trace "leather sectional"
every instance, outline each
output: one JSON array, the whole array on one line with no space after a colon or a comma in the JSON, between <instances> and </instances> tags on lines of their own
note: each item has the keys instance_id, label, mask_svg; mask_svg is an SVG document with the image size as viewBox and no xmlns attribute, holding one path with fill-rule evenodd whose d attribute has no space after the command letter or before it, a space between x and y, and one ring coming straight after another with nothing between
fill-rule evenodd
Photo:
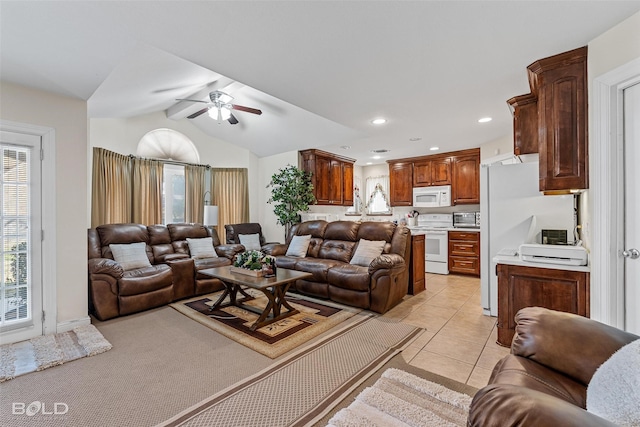
<instances>
[{"instance_id":1,"label":"leather sectional","mask_svg":"<svg viewBox=\"0 0 640 427\"><path fill-rule=\"evenodd\" d=\"M244 246L235 244L221 245L217 232L198 224L176 224L147 226L139 224L107 224L88 230L88 252L89 304L90 310L98 319L105 320L168 304L176 300L216 291L225 288L220 281L200 274L201 269L230 265L236 254L244 250ZM142 242L146 243L146 254L151 265L144 267L125 270L114 259L109 244L128 244ZM191 259L187 238L198 239L211 237L218 257Z\"/></svg>"},{"instance_id":2,"label":"leather sectional","mask_svg":"<svg viewBox=\"0 0 640 427\"><path fill-rule=\"evenodd\" d=\"M401 301L408 291L409 264L411 237L409 228L389 222L365 222L339 221L329 222L318 220L304 222L293 226L288 235L285 244L270 245L269 254L276 256L276 263L278 267L313 273L313 277L307 280L299 280L290 288L296 292L382 313L386 312ZM353 265L350 261L357 249L360 239L385 242L383 252L367 266ZM286 256L286 252L293 237L311 235L309 246L305 257Z\"/></svg>"}]
</instances>

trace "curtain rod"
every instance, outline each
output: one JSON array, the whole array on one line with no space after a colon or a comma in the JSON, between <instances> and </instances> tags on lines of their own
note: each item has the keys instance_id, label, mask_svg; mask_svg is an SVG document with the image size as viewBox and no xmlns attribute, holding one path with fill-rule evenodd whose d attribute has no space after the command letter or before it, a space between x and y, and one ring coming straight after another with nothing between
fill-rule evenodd
<instances>
[{"instance_id":1,"label":"curtain rod","mask_svg":"<svg viewBox=\"0 0 640 427\"><path fill-rule=\"evenodd\" d=\"M157 161L162 163L180 165L196 166L205 167L209 169L213 167L207 164L198 164L173 160L157 159L151 158L139 157L131 154L127 157L134 159L133 158L145 160L150 160Z\"/></svg>"}]
</instances>

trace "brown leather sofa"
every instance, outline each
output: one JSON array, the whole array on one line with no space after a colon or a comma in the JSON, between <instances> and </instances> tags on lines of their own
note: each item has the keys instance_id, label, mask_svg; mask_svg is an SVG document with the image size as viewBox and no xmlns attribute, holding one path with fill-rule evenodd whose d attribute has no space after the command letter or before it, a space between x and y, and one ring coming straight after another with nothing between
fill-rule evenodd
<instances>
[{"instance_id":1,"label":"brown leather sofa","mask_svg":"<svg viewBox=\"0 0 640 427\"><path fill-rule=\"evenodd\" d=\"M411 236L408 228L389 222L363 222L341 221L329 222L318 220L305 222L292 226L285 244L273 245L268 252L276 257L276 266L312 273L313 277L307 280L298 280L290 289L300 293L382 313L387 311L400 302L407 293ZM383 253L372 261L368 267L349 264L361 239L386 242ZM285 256L292 237L296 236L311 235L311 240L305 257Z\"/></svg>"},{"instance_id":2,"label":"brown leather sofa","mask_svg":"<svg viewBox=\"0 0 640 427\"><path fill-rule=\"evenodd\" d=\"M590 319L577 315L545 309L540 307L526 307L516 314L516 332L511 345L511 353L496 364L487 386L478 391L471 404L468 420L468 427L511 426L613 426L613 424L596 415L586 411L586 400L587 388L597 368L619 349L640 337Z\"/></svg>"},{"instance_id":3,"label":"brown leather sofa","mask_svg":"<svg viewBox=\"0 0 640 427\"><path fill-rule=\"evenodd\" d=\"M89 304L90 310L100 321L164 305L176 300L216 291L225 287L219 280L202 275L200 271L207 268L230 265L235 255L245 249L240 245L221 245L217 232L198 224L177 224L145 226L140 224L107 224L88 230L88 252ZM146 243L146 253L151 266L126 270L114 260L109 244L128 244L141 242ZM211 237L218 257L192 259L186 239Z\"/></svg>"}]
</instances>

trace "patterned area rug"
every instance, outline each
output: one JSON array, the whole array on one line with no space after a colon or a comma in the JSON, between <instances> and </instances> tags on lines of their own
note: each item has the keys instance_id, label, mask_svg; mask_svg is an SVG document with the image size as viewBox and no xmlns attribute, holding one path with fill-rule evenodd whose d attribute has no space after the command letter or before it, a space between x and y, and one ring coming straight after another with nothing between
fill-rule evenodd
<instances>
[{"instance_id":1,"label":"patterned area rug","mask_svg":"<svg viewBox=\"0 0 640 427\"><path fill-rule=\"evenodd\" d=\"M425 330L380 317L357 315L354 321L335 329L320 340L287 355L269 367L206 399L163 423L157 426L224 427L286 427L314 425L363 382L417 338Z\"/></svg>"},{"instance_id":2,"label":"patterned area rug","mask_svg":"<svg viewBox=\"0 0 640 427\"><path fill-rule=\"evenodd\" d=\"M457 426L464 427L472 397L449 389L439 384L421 378L398 369L387 369L374 385L362 391L351 405L337 412L329 421L328 427L348 427L383 426L387 427L426 426L442 427Z\"/></svg>"},{"instance_id":3,"label":"patterned area rug","mask_svg":"<svg viewBox=\"0 0 640 427\"><path fill-rule=\"evenodd\" d=\"M94 326L90 324L75 328L71 331L50 335L41 336L25 341L0 346L0 383L30 372L39 371L84 357L91 356L110 350L112 346Z\"/></svg>"},{"instance_id":4,"label":"patterned area rug","mask_svg":"<svg viewBox=\"0 0 640 427\"><path fill-rule=\"evenodd\" d=\"M217 309L213 311L208 311L222 293L218 292L213 294L197 297L169 305L194 320L270 358L275 358L295 348L362 311L361 309L339 305L328 301L319 301L293 294L287 294L287 300L299 313L253 331L249 328L260 315L228 304L228 300ZM261 309L267 305L268 300L261 292L249 289L245 291L254 298L242 303Z\"/></svg>"}]
</instances>

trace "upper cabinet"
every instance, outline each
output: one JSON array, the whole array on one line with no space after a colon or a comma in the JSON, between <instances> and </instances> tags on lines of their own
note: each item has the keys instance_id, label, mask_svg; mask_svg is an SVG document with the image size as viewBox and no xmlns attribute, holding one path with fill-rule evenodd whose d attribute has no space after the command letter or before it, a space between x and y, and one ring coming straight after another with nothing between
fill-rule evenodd
<instances>
[{"instance_id":1,"label":"upper cabinet","mask_svg":"<svg viewBox=\"0 0 640 427\"><path fill-rule=\"evenodd\" d=\"M479 177L480 159L479 149L476 149L478 153L457 156L452 158L453 179L452 192L452 202L454 205L467 204L480 204L480 181Z\"/></svg>"},{"instance_id":2,"label":"upper cabinet","mask_svg":"<svg viewBox=\"0 0 640 427\"><path fill-rule=\"evenodd\" d=\"M434 156L433 159L418 161L413 163L413 186L416 187L430 186L449 185L451 184L451 161L449 157Z\"/></svg>"},{"instance_id":3,"label":"upper cabinet","mask_svg":"<svg viewBox=\"0 0 640 427\"><path fill-rule=\"evenodd\" d=\"M480 166L480 148L442 154L395 160L388 161L390 174L390 206L413 206L413 187L418 187L442 185L452 185L452 201L453 205L468 204L480 204L479 170Z\"/></svg>"},{"instance_id":4,"label":"upper cabinet","mask_svg":"<svg viewBox=\"0 0 640 427\"><path fill-rule=\"evenodd\" d=\"M537 97L532 94L528 94L511 98L507 102L512 110L513 122L514 155L520 155L538 153L538 110Z\"/></svg>"},{"instance_id":5,"label":"upper cabinet","mask_svg":"<svg viewBox=\"0 0 640 427\"><path fill-rule=\"evenodd\" d=\"M311 149L299 152L300 158L301 169L311 173L311 180L314 187L314 194L316 198L316 203L320 205L349 206L353 205L353 166L355 160L319 150Z\"/></svg>"},{"instance_id":6,"label":"upper cabinet","mask_svg":"<svg viewBox=\"0 0 640 427\"><path fill-rule=\"evenodd\" d=\"M512 110L514 118L514 153L518 155L539 152L539 189L546 194L560 194L575 190L588 188L587 94L587 46L574 50L539 60L527 67L531 93L513 98L507 101Z\"/></svg>"},{"instance_id":7,"label":"upper cabinet","mask_svg":"<svg viewBox=\"0 0 640 427\"><path fill-rule=\"evenodd\" d=\"M413 202L413 189L412 185L413 179L413 164L410 160L406 162L394 162L389 164L389 171L390 189L389 202L390 206L412 206Z\"/></svg>"}]
</instances>

